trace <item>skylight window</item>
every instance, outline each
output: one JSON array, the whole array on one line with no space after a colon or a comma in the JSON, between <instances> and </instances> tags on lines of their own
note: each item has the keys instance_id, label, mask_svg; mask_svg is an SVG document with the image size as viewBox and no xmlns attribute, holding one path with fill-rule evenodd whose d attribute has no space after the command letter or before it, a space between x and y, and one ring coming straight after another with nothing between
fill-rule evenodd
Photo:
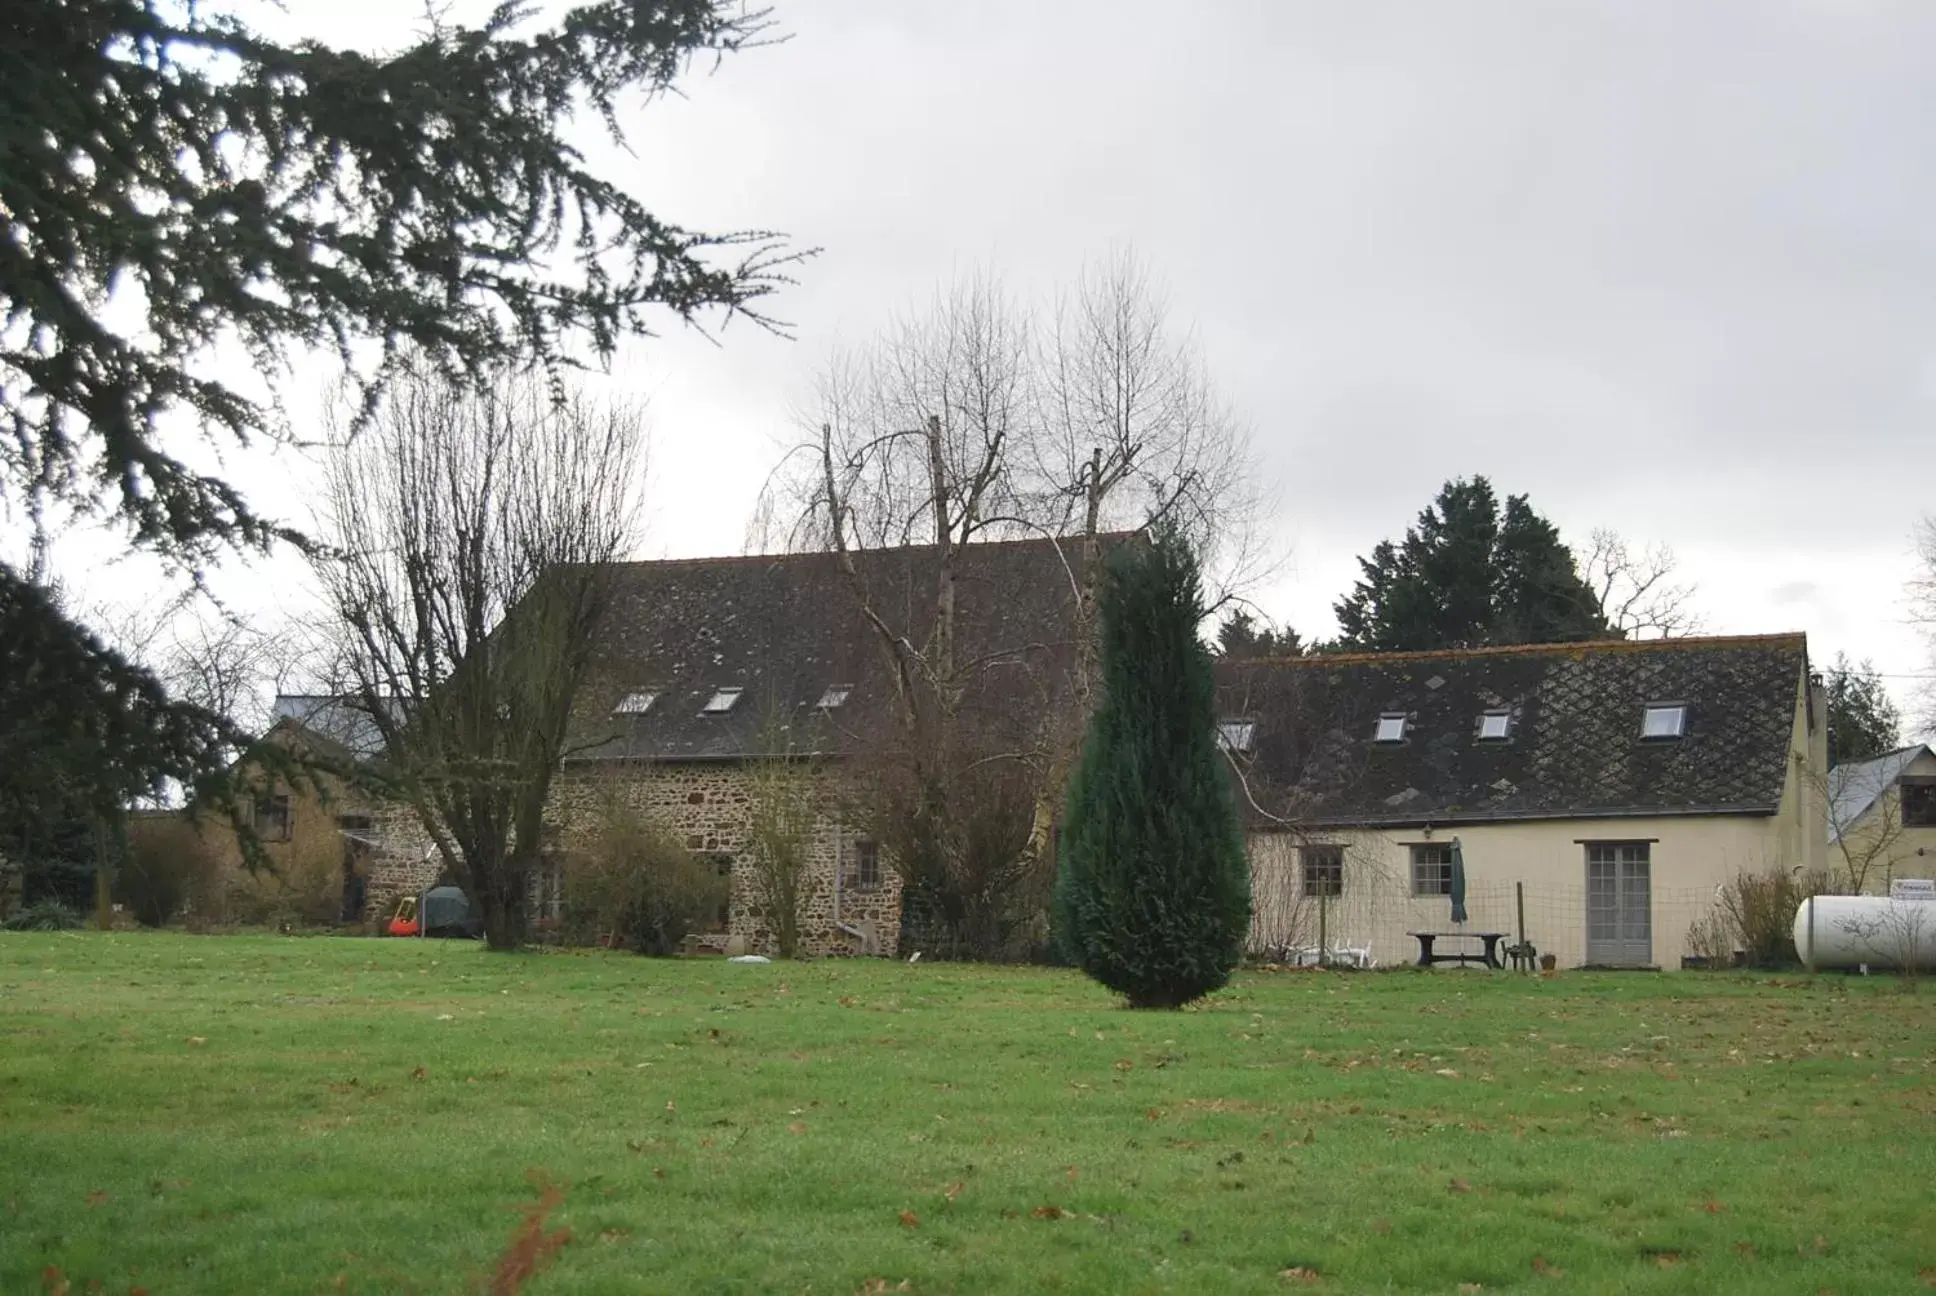
<instances>
[{"instance_id":1,"label":"skylight window","mask_svg":"<svg viewBox=\"0 0 1936 1296\"><path fill-rule=\"evenodd\" d=\"M829 710L838 708L845 704L851 693L851 686L843 685L830 685L825 690L816 705L818 709Z\"/></svg>"},{"instance_id":2,"label":"skylight window","mask_svg":"<svg viewBox=\"0 0 1936 1296\"><path fill-rule=\"evenodd\" d=\"M647 713L655 703L659 695L657 691L647 690L627 693L613 707L612 713L635 715Z\"/></svg>"},{"instance_id":3,"label":"skylight window","mask_svg":"<svg viewBox=\"0 0 1936 1296\"><path fill-rule=\"evenodd\" d=\"M1255 722L1247 719L1226 719L1218 723L1218 742L1221 749L1237 754L1249 754L1253 748L1255 733Z\"/></svg>"},{"instance_id":4,"label":"skylight window","mask_svg":"<svg viewBox=\"0 0 1936 1296\"><path fill-rule=\"evenodd\" d=\"M1394 743L1403 741L1406 735L1408 716L1402 713L1386 713L1379 717L1373 741L1384 743Z\"/></svg>"},{"instance_id":5,"label":"skylight window","mask_svg":"<svg viewBox=\"0 0 1936 1296\"><path fill-rule=\"evenodd\" d=\"M702 714L722 714L732 710L744 689L737 687L725 687L715 691L702 709Z\"/></svg>"},{"instance_id":6,"label":"skylight window","mask_svg":"<svg viewBox=\"0 0 1936 1296\"><path fill-rule=\"evenodd\" d=\"M1684 736L1687 706L1683 703L1651 703L1644 708L1642 739L1676 739Z\"/></svg>"},{"instance_id":7,"label":"skylight window","mask_svg":"<svg viewBox=\"0 0 1936 1296\"><path fill-rule=\"evenodd\" d=\"M1479 740L1502 740L1508 737L1511 720L1510 711L1487 711L1480 716L1478 736Z\"/></svg>"}]
</instances>

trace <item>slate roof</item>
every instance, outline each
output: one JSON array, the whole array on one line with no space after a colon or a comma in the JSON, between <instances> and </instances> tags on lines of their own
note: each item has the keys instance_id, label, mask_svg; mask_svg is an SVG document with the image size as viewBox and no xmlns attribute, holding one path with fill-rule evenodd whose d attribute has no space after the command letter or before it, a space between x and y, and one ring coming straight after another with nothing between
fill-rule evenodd
<instances>
[{"instance_id":1,"label":"slate roof","mask_svg":"<svg viewBox=\"0 0 1936 1296\"><path fill-rule=\"evenodd\" d=\"M1915 744L1865 760L1846 762L1831 769L1828 778L1829 807L1830 811L1828 829L1831 844L1839 841L1845 828L1852 827L1883 793L1899 779L1915 761L1931 749L1925 745Z\"/></svg>"},{"instance_id":2,"label":"slate roof","mask_svg":"<svg viewBox=\"0 0 1936 1296\"><path fill-rule=\"evenodd\" d=\"M1792 634L1493 648L1429 653L1337 655L1220 663L1219 702L1223 717L1255 719L1253 751L1243 763L1255 822L1264 827L1275 817L1311 826L1408 826L1521 819L1714 813L1772 814L1781 800L1795 710L1808 669L1805 636ZM1684 738L1642 739L1643 708L1652 701L1687 704ZM1479 716L1497 708L1512 712L1507 739L1479 741ZM1372 742L1379 716L1388 712L1407 716L1406 738L1397 744Z\"/></svg>"},{"instance_id":3,"label":"slate roof","mask_svg":"<svg viewBox=\"0 0 1936 1296\"><path fill-rule=\"evenodd\" d=\"M618 566L613 605L604 622L591 673L575 711L567 760L729 761L760 753L769 719L787 725L794 751L845 756L878 749L897 733L894 692L883 651L834 553L797 554L626 563ZM1080 559L1074 541L1033 540L969 545L957 560L957 661L977 664L963 714L988 732L1021 731L1070 710L1076 600L1070 567ZM855 560L870 601L895 633L924 644L933 627L937 561L931 546L862 552ZM614 714L618 700L635 691L658 694L644 714ZM742 688L738 703L721 715L701 711L716 689ZM824 712L815 705L832 685L851 688L844 705Z\"/></svg>"}]
</instances>

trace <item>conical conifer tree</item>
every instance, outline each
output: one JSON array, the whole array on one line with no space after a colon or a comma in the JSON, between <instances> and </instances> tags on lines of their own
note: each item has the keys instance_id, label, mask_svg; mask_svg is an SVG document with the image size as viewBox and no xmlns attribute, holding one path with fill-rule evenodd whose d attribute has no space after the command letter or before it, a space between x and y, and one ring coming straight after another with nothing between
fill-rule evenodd
<instances>
[{"instance_id":1,"label":"conical conifer tree","mask_svg":"<svg viewBox=\"0 0 1936 1296\"><path fill-rule=\"evenodd\" d=\"M1217 747L1212 659L1196 633L1204 615L1198 565L1187 543L1168 530L1112 555L1100 595L1102 692L1069 793L1052 917L1054 938L1063 956L1137 1007L1174 1008L1222 987L1240 958L1250 913L1249 879L1240 826L1225 764Z\"/></svg>"}]
</instances>

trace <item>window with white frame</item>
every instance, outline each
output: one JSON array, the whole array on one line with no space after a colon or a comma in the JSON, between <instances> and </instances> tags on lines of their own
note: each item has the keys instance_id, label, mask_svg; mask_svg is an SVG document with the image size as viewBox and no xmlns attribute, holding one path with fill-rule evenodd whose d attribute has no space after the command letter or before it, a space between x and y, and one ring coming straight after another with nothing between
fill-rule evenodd
<instances>
[{"instance_id":1,"label":"window with white frame","mask_svg":"<svg viewBox=\"0 0 1936 1296\"><path fill-rule=\"evenodd\" d=\"M1511 712L1504 710L1483 712L1479 718L1478 738L1482 741L1496 741L1506 739L1509 735L1511 720Z\"/></svg>"},{"instance_id":2,"label":"window with white frame","mask_svg":"<svg viewBox=\"0 0 1936 1296\"><path fill-rule=\"evenodd\" d=\"M1342 874L1343 846L1336 844L1307 844L1300 849L1304 895L1311 898L1336 898L1342 896Z\"/></svg>"},{"instance_id":3,"label":"window with white frame","mask_svg":"<svg viewBox=\"0 0 1936 1296\"><path fill-rule=\"evenodd\" d=\"M1405 740L1409 717L1403 713L1386 713L1379 716L1373 740L1380 743L1396 743Z\"/></svg>"},{"instance_id":4,"label":"window with white frame","mask_svg":"<svg viewBox=\"0 0 1936 1296\"><path fill-rule=\"evenodd\" d=\"M1419 843L1411 846L1412 893L1415 897L1450 896L1452 875L1452 848L1450 844L1432 843Z\"/></svg>"},{"instance_id":5,"label":"window with white frame","mask_svg":"<svg viewBox=\"0 0 1936 1296\"><path fill-rule=\"evenodd\" d=\"M648 713L660 694L654 690L642 690L626 693L612 708L612 714L626 714L635 715Z\"/></svg>"},{"instance_id":6,"label":"window with white frame","mask_svg":"<svg viewBox=\"0 0 1936 1296\"><path fill-rule=\"evenodd\" d=\"M1685 736L1687 708L1685 703L1672 702L1668 703L1648 703L1644 709L1641 735L1643 739L1677 739Z\"/></svg>"},{"instance_id":7,"label":"window with white frame","mask_svg":"<svg viewBox=\"0 0 1936 1296\"><path fill-rule=\"evenodd\" d=\"M702 714L722 714L732 710L744 690L739 687L724 687L715 691L702 709Z\"/></svg>"},{"instance_id":8,"label":"window with white frame","mask_svg":"<svg viewBox=\"0 0 1936 1296\"><path fill-rule=\"evenodd\" d=\"M1223 750L1237 754L1248 754L1252 751L1255 734L1255 722L1248 719L1226 719L1220 721L1218 727L1218 743Z\"/></svg>"}]
</instances>

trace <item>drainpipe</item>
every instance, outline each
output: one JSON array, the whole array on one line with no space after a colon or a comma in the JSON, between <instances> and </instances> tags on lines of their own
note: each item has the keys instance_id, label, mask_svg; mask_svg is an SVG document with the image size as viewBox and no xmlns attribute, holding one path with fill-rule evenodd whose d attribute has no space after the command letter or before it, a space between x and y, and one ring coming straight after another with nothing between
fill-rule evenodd
<instances>
[{"instance_id":1,"label":"drainpipe","mask_svg":"<svg viewBox=\"0 0 1936 1296\"><path fill-rule=\"evenodd\" d=\"M833 895L833 923L838 931L853 937L860 942L862 953L866 953L868 940L865 932L843 921L841 907L844 866L842 824L837 817L833 822L834 842L834 861L835 869Z\"/></svg>"}]
</instances>

